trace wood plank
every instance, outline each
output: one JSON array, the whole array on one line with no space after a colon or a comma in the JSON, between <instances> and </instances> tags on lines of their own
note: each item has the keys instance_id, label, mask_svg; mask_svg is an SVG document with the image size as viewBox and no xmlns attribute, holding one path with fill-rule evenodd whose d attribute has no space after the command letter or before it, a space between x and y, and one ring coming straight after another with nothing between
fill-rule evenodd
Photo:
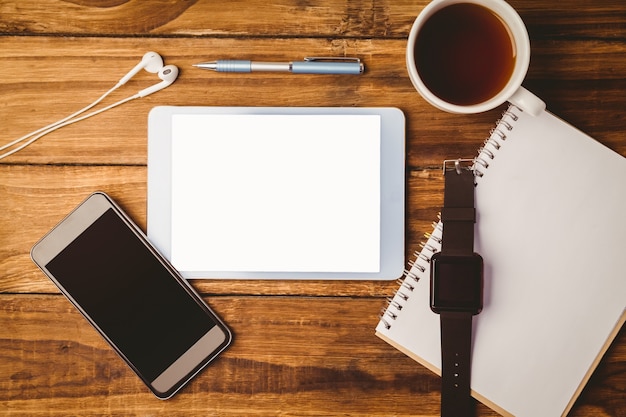
<instances>
[{"instance_id":1,"label":"wood plank","mask_svg":"<svg viewBox=\"0 0 626 417\"><path fill-rule=\"evenodd\" d=\"M347 413L367 412L373 415L388 415L390 405L380 401L379 395L391 384L399 386L396 395L406 395L416 389L402 384L423 378L422 389L428 389L419 401L427 413L435 415L438 404L436 378L373 336L371 327L376 321L376 308L383 300L346 300L341 311L336 311L337 299L307 299L307 309L302 309L302 300L251 298L218 298L209 302L234 330L236 337L234 346L193 381L191 385L171 401L161 402L155 399L90 326L60 297L15 297L3 296L0 303L2 325L0 331L0 403L8 410L26 412L31 415L50 411L69 414L100 410L128 415L135 409L146 407L162 415L218 410L226 415L249 414L270 415L279 411L294 415L304 410L311 415L321 415L343 410ZM390 368L386 365L390 357L404 361L404 369ZM408 413L413 404L404 404L404 413ZM52 398L63 398L61 404Z\"/></svg>"},{"instance_id":2,"label":"wood plank","mask_svg":"<svg viewBox=\"0 0 626 417\"><path fill-rule=\"evenodd\" d=\"M229 2L230 8L212 0L179 2L151 2L111 0L105 1L72 1L52 0L45 2L35 0L3 1L0 5L0 34L74 35L85 36L96 34L115 36L159 35L188 36L219 36L324 37L405 38L415 18L428 0L396 0L368 1L325 0L313 2L290 0L277 0L270 2L255 0L238 0ZM626 16L622 0L604 0L591 3L584 0L572 0L548 3L542 0L509 0L510 5L516 8L528 26L530 34L537 37L589 37L624 38Z\"/></svg>"},{"instance_id":3,"label":"wood plank","mask_svg":"<svg viewBox=\"0 0 626 417\"><path fill-rule=\"evenodd\" d=\"M19 292L56 293L57 289L33 264L29 257L30 247L93 191L104 191L111 195L145 231L147 221L146 210L146 166L40 166L0 165L0 257L0 292ZM320 281L304 282L300 281L200 280L194 282L199 292L215 294L269 294L389 296L398 288L396 282L372 281L365 282L355 281ZM408 204L406 242L406 256L410 258L423 239L423 234L432 230L431 224L436 218L442 199L442 178L437 169L410 173L406 192Z\"/></svg>"},{"instance_id":4,"label":"wood plank","mask_svg":"<svg viewBox=\"0 0 626 417\"><path fill-rule=\"evenodd\" d=\"M28 37L0 37L0 118L4 124L2 144L64 117L95 100L136 64L146 50L155 50L182 69L179 79L169 88L55 132L0 163L109 164L146 164L147 118L150 109L156 105L279 106L391 106L404 110L407 121L407 164L412 167L434 167L450 156L473 156L505 106L479 115L455 115L442 112L425 103L412 87L404 66L405 42L401 40L247 39L116 39ZM539 41L534 46L534 56L526 85L548 103L550 110L625 156L626 146L622 139L626 124L624 118L614 116L615 110L626 108L626 80L620 75L626 73L626 42L572 41ZM240 74L219 74L192 68L192 64L213 57L247 56L258 59L283 59L302 56L304 50L312 55L359 56L365 60L367 70L363 76L299 76L272 73ZM103 103L114 103L158 82L154 75L143 72Z\"/></svg>"},{"instance_id":5,"label":"wood plank","mask_svg":"<svg viewBox=\"0 0 626 417\"><path fill-rule=\"evenodd\" d=\"M0 295L0 406L11 413L34 416L44 415L105 414L135 415L145 413L156 415L184 415L206 413L224 415L366 415L376 416L411 415L436 416L439 411L439 381L434 375L374 336L372 330L377 321L376 312L385 299L320 298L298 299L279 297L211 297L207 301L235 332L235 341L232 347L206 369L172 400L160 401L154 398L135 376L70 304L60 296ZM570 415L575 416L621 415L626 409L626 403L609 399L603 392L622 389L625 380L626 337L623 330L602 362ZM477 416L498 415L480 404Z\"/></svg>"}]
</instances>

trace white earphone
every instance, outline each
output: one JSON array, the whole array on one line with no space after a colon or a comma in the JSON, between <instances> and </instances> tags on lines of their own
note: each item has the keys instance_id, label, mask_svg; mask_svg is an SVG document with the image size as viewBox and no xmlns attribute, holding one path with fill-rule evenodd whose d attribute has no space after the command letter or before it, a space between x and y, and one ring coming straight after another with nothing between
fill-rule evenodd
<instances>
[{"instance_id":1,"label":"white earphone","mask_svg":"<svg viewBox=\"0 0 626 417\"><path fill-rule=\"evenodd\" d=\"M144 97L148 95L161 90L169 86L175 81L178 76L179 71L177 66L172 65L166 65L159 70L158 73L159 78L162 80L161 82L152 86L142 90L136 94L140 97Z\"/></svg>"},{"instance_id":2,"label":"white earphone","mask_svg":"<svg viewBox=\"0 0 626 417\"><path fill-rule=\"evenodd\" d=\"M49 133L66 126L96 115L127 102L135 99L144 97L167 87L175 81L179 73L178 67L171 65L164 65L163 59L158 53L150 51L146 53L138 64L119 80L117 84L98 99L84 108L58 121L23 136L11 142L0 147L1 152L22 142L27 141L0 155L0 160L19 151ZM78 117L98 104L114 91L125 84L142 69L152 73L157 73L162 82L144 89L132 96L99 110Z\"/></svg>"},{"instance_id":3,"label":"white earphone","mask_svg":"<svg viewBox=\"0 0 626 417\"><path fill-rule=\"evenodd\" d=\"M142 69L144 69L151 73L156 73L160 71L164 66L164 62L162 58L158 53L150 51L145 54L144 55L139 63L123 77L122 77L118 83L119 85L123 85L128 81Z\"/></svg>"}]
</instances>

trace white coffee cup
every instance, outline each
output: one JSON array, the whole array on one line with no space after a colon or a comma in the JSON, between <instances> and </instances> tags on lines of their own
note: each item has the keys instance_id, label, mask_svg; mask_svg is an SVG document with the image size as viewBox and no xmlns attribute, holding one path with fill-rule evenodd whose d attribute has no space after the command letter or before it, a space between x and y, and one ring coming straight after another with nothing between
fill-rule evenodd
<instances>
[{"instance_id":1,"label":"white coffee cup","mask_svg":"<svg viewBox=\"0 0 626 417\"><path fill-rule=\"evenodd\" d=\"M406 53L406 57L408 72L413 85L424 99L432 105L442 110L454 113L478 113L493 109L507 101L515 105L524 111L534 115L538 114L545 109L545 103L521 85L526 75L530 61L530 43L528 33L520 16L509 4L502 0L434 0L425 7L415 20L409 35ZM416 62L415 49L416 42L424 25L436 13L449 6L460 3L476 4L486 8L499 17L508 29L509 36L514 44L515 61L511 75L505 85L494 95L484 101L473 104L455 104L441 98L430 90L426 85L418 69Z\"/></svg>"}]
</instances>

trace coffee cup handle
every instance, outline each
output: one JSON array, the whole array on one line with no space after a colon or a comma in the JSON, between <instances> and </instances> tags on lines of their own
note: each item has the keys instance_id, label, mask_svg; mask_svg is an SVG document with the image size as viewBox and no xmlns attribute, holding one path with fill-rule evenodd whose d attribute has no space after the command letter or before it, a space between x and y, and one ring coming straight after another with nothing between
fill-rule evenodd
<instances>
[{"instance_id":1,"label":"coffee cup handle","mask_svg":"<svg viewBox=\"0 0 626 417\"><path fill-rule=\"evenodd\" d=\"M518 107L522 110L534 116L538 116L546 107L545 102L532 93L523 87L521 85L516 92L508 99L509 102Z\"/></svg>"}]
</instances>

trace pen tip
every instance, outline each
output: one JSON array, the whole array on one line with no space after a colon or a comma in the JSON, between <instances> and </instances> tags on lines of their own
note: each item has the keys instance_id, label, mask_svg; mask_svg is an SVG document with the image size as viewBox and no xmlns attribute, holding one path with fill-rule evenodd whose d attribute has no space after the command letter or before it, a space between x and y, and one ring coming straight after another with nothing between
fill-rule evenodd
<instances>
[{"instance_id":1,"label":"pen tip","mask_svg":"<svg viewBox=\"0 0 626 417\"><path fill-rule=\"evenodd\" d=\"M192 64L193 67L204 69L217 70L217 62L204 62L200 63Z\"/></svg>"}]
</instances>

